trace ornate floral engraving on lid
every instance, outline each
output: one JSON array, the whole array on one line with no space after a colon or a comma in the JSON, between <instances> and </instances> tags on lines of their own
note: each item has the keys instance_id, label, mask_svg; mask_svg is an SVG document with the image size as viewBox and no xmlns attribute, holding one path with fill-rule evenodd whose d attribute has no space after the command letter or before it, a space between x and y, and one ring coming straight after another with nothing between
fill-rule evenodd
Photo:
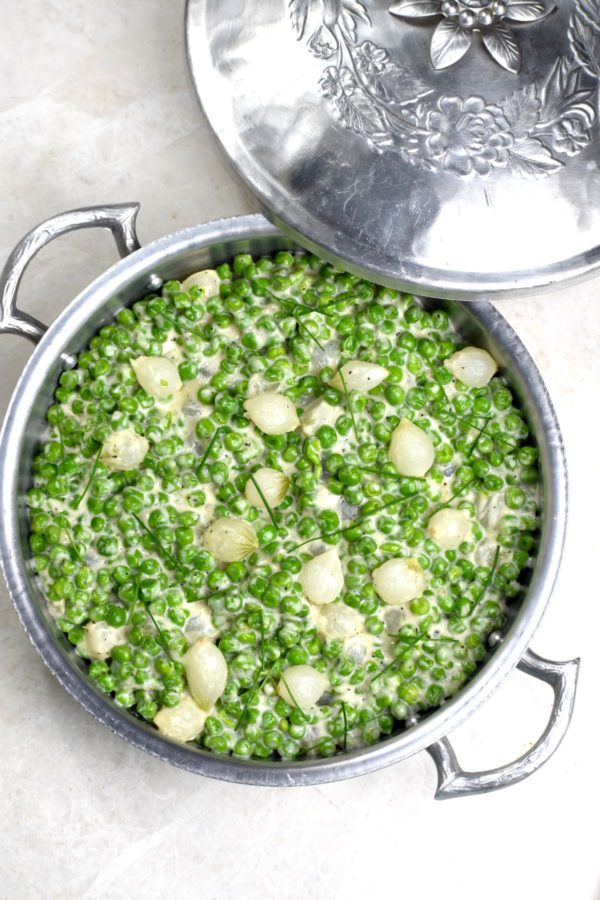
<instances>
[{"instance_id":1,"label":"ornate floral engraving on lid","mask_svg":"<svg viewBox=\"0 0 600 900\"><path fill-rule=\"evenodd\" d=\"M521 55L515 34L505 23L506 21L520 25L540 21L556 9L553 3L549 6L536 0L459 0L400 0L389 7L391 15L412 19L443 17L433 33L430 50L432 64L437 69L447 68L462 58L472 45L475 34L479 31L483 45L494 60L509 71L518 72L521 62Z\"/></svg>"},{"instance_id":2,"label":"ornate floral engraving on lid","mask_svg":"<svg viewBox=\"0 0 600 900\"><path fill-rule=\"evenodd\" d=\"M541 293L600 271L600 0L409 0L358 0L188 0L188 53L195 86L205 112L232 165L271 216L301 245L316 250L336 265L395 288L459 301ZM442 69L431 57L431 38L440 24L457 19L466 9L473 24L462 58ZM499 64L482 38L501 25L511 30L519 55L518 72ZM407 15L411 8L428 11L432 17Z\"/></svg>"},{"instance_id":3,"label":"ornate floral engraving on lid","mask_svg":"<svg viewBox=\"0 0 600 900\"><path fill-rule=\"evenodd\" d=\"M441 93L407 66L394 61L386 49L368 40L358 41L359 27L366 33L372 21L366 6L358 0L341 0L323 16L312 34L306 35L308 18L315 0L290 0L290 20L299 40L306 39L309 52L328 63L318 84L340 124L369 141L378 152L398 153L405 162L427 171L443 171L462 178L490 175L494 169L505 168L519 177L541 178L562 170L568 157L574 156L591 143L591 129L595 121L600 70L600 0L578 0L571 17L569 31L569 55L560 56L547 75L534 80L493 104L478 94L462 97ZM483 43L497 61L502 62L500 48L515 47L510 68L518 67L519 51L510 32L501 21L502 16L518 22L532 22L547 16L552 9L535 0L495 0L490 7L482 0L461 0L457 23L465 9L473 16L496 9L488 30L480 29ZM473 39L473 28L458 39L453 19L444 19L433 34L432 63L437 68L450 65L466 53ZM410 16L454 15L460 0L400 0L388 9L396 15ZM453 29L441 27L452 23Z\"/></svg>"}]
</instances>

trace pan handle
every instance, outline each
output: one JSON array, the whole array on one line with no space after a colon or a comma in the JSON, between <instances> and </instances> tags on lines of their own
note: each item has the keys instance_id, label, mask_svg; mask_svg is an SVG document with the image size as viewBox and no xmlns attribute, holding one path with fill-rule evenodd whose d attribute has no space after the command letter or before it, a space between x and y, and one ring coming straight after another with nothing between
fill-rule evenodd
<instances>
[{"instance_id":1,"label":"pan handle","mask_svg":"<svg viewBox=\"0 0 600 900\"><path fill-rule=\"evenodd\" d=\"M136 216L139 210L139 203L125 203L127 204L87 207L64 212L45 221L33 229L19 242L10 255L0 276L0 333L16 334L27 338L36 344L46 332L46 326L17 307L17 298L19 285L26 268L35 255L46 245L60 235L80 229L98 227L111 229L120 256L125 257L140 248L135 227Z\"/></svg>"},{"instance_id":2,"label":"pan handle","mask_svg":"<svg viewBox=\"0 0 600 900\"><path fill-rule=\"evenodd\" d=\"M548 723L542 735L525 754L509 764L483 772L467 772L461 768L453 748L448 739L444 737L427 748L435 763L438 774L438 786L435 799L446 799L454 797L489 792L512 785L526 778L538 769L553 755L567 732L573 712L580 659L558 662L548 660L527 649L517 668L523 672L547 683L554 689L554 700Z\"/></svg>"}]
</instances>

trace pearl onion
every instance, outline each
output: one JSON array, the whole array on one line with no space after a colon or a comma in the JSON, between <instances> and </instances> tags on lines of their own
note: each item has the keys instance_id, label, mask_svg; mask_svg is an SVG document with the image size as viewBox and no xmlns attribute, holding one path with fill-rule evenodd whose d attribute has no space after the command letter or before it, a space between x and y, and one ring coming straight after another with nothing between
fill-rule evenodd
<instances>
[{"instance_id":1,"label":"pearl onion","mask_svg":"<svg viewBox=\"0 0 600 900\"><path fill-rule=\"evenodd\" d=\"M497 363L488 352L480 348L469 346L455 353L445 361L444 365L456 378L469 387L483 387L487 385L497 370Z\"/></svg>"},{"instance_id":2,"label":"pearl onion","mask_svg":"<svg viewBox=\"0 0 600 900\"><path fill-rule=\"evenodd\" d=\"M265 509L265 504L254 482L255 481L270 507L275 508L284 500L290 485L290 479L278 470L267 467L262 467L252 474L253 480L249 477L244 492L246 500L255 507Z\"/></svg>"},{"instance_id":3,"label":"pearl onion","mask_svg":"<svg viewBox=\"0 0 600 900\"><path fill-rule=\"evenodd\" d=\"M282 677L277 686L277 692L284 701L290 705L306 709L313 707L330 685L326 675L308 665L297 665L286 668L282 673Z\"/></svg>"},{"instance_id":4,"label":"pearl onion","mask_svg":"<svg viewBox=\"0 0 600 900\"><path fill-rule=\"evenodd\" d=\"M304 564L299 576L299 580L304 594L310 602L317 604L325 604L333 602L340 594L344 586L344 576L338 553L334 548L315 556Z\"/></svg>"},{"instance_id":5,"label":"pearl onion","mask_svg":"<svg viewBox=\"0 0 600 900\"><path fill-rule=\"evenodd\" d=\"M388 369L382 366L375 364L358 360L352 360L345 363L331 380L331 385L342 391L345 385L346 390L368 391L376 387L386 379L389 373Z\"/></svg>"},{"instance_id":6,"label":"pearl onion","mask_svg":"<svg viewBox=\"0 0 600 900\"><path fill-rule=\"evenodd\" d=\"M126 640L124 627L116 628L103 621L95 623L88 623L85 627L85 634L83 644L85 650L91 659L98 660L103 660L109 658L112 648Z\"/></svg>"},{"instance_id":7,"label":"pearl onion","mask_svg":"<svg viewBox=\"0 0 600 900\"><path fill-rule=\"evenodd\" d=\"M131 365L135 373L138 382L146 393L158 399L164 399L182 389L182 382L176 365L169 359L162 357L151 357L141 356L131 361Z\"/></svg>"},{"instance_id":8,"label":"pearl onion","mask_svg":"<svg viewBox=\"0 0 600 900\"><path fill-rule=\"evenodd\" d=\"M176 707L171 708L165 707L158 712L154 719L154 723L160 732L171 739L185 742L193 740L198 737L204 726L208 713L200 709L188 694L184 694Z\"/></svg>"},{"instance_id":9,"label":"pearl onion","mask_svg":"<svg viewBox=\"0 0 600 900\"><path fill-rule=\"evenodd\" d=\"M425 573L417 560L413 558L395 558L387 561L372 571L374 589L384 602L394 606L403 604L422 595L425 588L426 580Z\"/></svg>"},{"instance_id":10,"label":"pearl onion","mask_svg":"<svg viewBox=\"0 0 600 900\"><path fill-rule=\"evenodd\" d=\"M188 650L183 658L187 682L193 698L200 708L209 711L222 694L226 686L228 672L226 660L222 653L208 638L204 637L196 641Z\"/></svg>"},{"instance_id":11,"label":"pearl onion","mask_svg":"<svg viewBox=\"0 0 600 900\"><path fill-rule=\"evenodd\" d=\"M244 408L249 418L259 430L268 435L281 435L295 430L300 423L295 406L289 398L275 392L266 392L245 400Z\"/></svg>"},{"instance_id":12,"label":"pearl onion","mask_svg":"<svg viewBox=\"0 0 600 900\"><path fill-rule=\"evenodd\" d=\"M197 287L203 289L205 299L218 295L221 281L219 276L215 270L210 269L206 269L194 273L189 276L182 282L181 286L183 291L189 291L191 287Z\"/></svg>"},{"instance_id":13,"label":"pearl onion","mask_svg":"<svg viewBox=\"0 0 600 900\"><path fill-rule=\"evenodd\" d=\"M243 559L258 548L258 541L253 527L247 521L233 517L222 517L213 522L204 533L204 544L212 555L218 560L224 562L235 562Z\"/></svg>"},{"instance_id":14,"label":"pearl onion","mask_svg":"<svg viewBox=\"0 0 600 900\"><path fill-rule=\"evenodd\" d=\"M444 550L455 549L470 536L471 525L470 520L465 510L442 509L430 517L427 528L428 535Z\"/></svg>"},{"instance_id":15,"label":"pearl onion","mask_svg":"<svg viewBox=\"0 0 600 900\"><path fill-rule=\"evenodd\" d=\"M112 469L120 471L128 471L138 468L142 463L149 449L149 443L146 438L128 429L110 433L104 442L101 453L100 459L103 464Z\"/></svg>"},{"instance_id":16,"label":"pearl onion","mask_svg":"<svg viewBox=\"0 0 600 900\"><path fill-rule=\"evenodd\" d=\"M423 477L433 464L435 456L433 444L430 437L420 428L407 419L402 419L392 434L388 454L391 461L401 475L413 477Z\"/></svg>"},{"instance_id":17,"label":"pearl onion","mask_svg":"<svg viewBox=\"0 0 600 900\"><path fill-rule=\"evenodd\" d=\"M355 636L363 630L364 624L363 616L356 610L342 602L329 604L324 607L317 628L328 640L337 639L344 639Z\"/></svg>"}]
</instances>

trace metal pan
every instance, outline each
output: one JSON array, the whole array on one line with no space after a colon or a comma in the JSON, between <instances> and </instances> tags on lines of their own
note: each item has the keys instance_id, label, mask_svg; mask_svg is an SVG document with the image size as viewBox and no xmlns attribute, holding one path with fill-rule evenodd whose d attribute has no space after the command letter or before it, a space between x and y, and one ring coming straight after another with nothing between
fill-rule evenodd
<instances>
[{"instance_id":1,"label":"metal pan","mask_svg":"<svg viewBox=\"0 0 600 900\"><path fill-rule=\"evenodd\" d=\"M15 388L0 436L0 506L4 523L0 533L0 561L17 613L36 650L67 691L101 723L132 744L165 761L190 771L224 780L263 785L305 785L354 777L395 763L425 749L435 761L439 776L438 799L487 791L513 784L535 771L552 755L567 731L573 708L579 661L553 662L538 656L528 648L550 598L561 557L567 514L566 469L562 440L554 409L538 370L515 332L489 303L476 302L467 306L447 301L445 307L464 334L492 351L521 401L538 444L543 480L543 508L540 547L530 584L506 634L492 635L490 657L473 679L447 704L420 719L413 717L405 729L371 747L325 759L296 762L260 762L230 758L165 739L153 727L117 707L85 674L85 664L56 628L30 566L29 527L24 495L30 484L32 460L44 429L44 417L62 369L74 365L74 356L118 310L167 280L228 259L238 253L267 254L283 248L294 249L294 243L260 215L242 216L195 226L140 248L134 227L138 204L79 209L56 216L31 231L14 249L0 278L0 333L18 334L37 344ZM463 772L447 736L485 701L515 667L553 687L554 703L545 731L522 758L489 772ZM92 226L111 229L123 259L90 284L48 328L18 308L17 301L19 282L29 262L42 247L63 233Z\"/></svg>"}]
</instances>

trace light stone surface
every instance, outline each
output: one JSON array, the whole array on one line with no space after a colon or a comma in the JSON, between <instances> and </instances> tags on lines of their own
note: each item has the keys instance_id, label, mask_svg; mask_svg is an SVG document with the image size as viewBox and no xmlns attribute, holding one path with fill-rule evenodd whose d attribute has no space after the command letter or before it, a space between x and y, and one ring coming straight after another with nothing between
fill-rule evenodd
<instances>
[{"instance_id":1,"label":"light stone surface","mask_svg":"<svg viewBox=\"0 0 600 900\"><path fill-rule=\"evenodd\" d=\"M501 307L540 365L564 429L571 479L571 504L567 545L553 601L532 646L553 659L583 656L578 700L571 730L554 758L528 781L494 795L434 803L435 771L426 753L384 771L352 781L303 789L260 789L220 783L172 769L125 744L95 722L58 686L28 642L2 585L0 589L0 896L2 900L126 898L281 900L345 900L390 895L426 900L525 900L596 900L600 898L598 753L599 613L599 483L600 285L596 282L536 300L503 302ZM0 259L32 225L59 211L87 204L139 200L142 242L200 221L258 208L229 175L203 123L183 63L183 0L3 0L0 36ZM475 768L498 764L525 750L543 728L549 702L548 689L517 673L452 737L464 765ZM88 232L55 241L29 268L20 297L24 308L47 321L116 256L108 235ZM16 338L3 337L0 359L0 409L3 413L30 347Z\"/></svg>"}]
</instances>

